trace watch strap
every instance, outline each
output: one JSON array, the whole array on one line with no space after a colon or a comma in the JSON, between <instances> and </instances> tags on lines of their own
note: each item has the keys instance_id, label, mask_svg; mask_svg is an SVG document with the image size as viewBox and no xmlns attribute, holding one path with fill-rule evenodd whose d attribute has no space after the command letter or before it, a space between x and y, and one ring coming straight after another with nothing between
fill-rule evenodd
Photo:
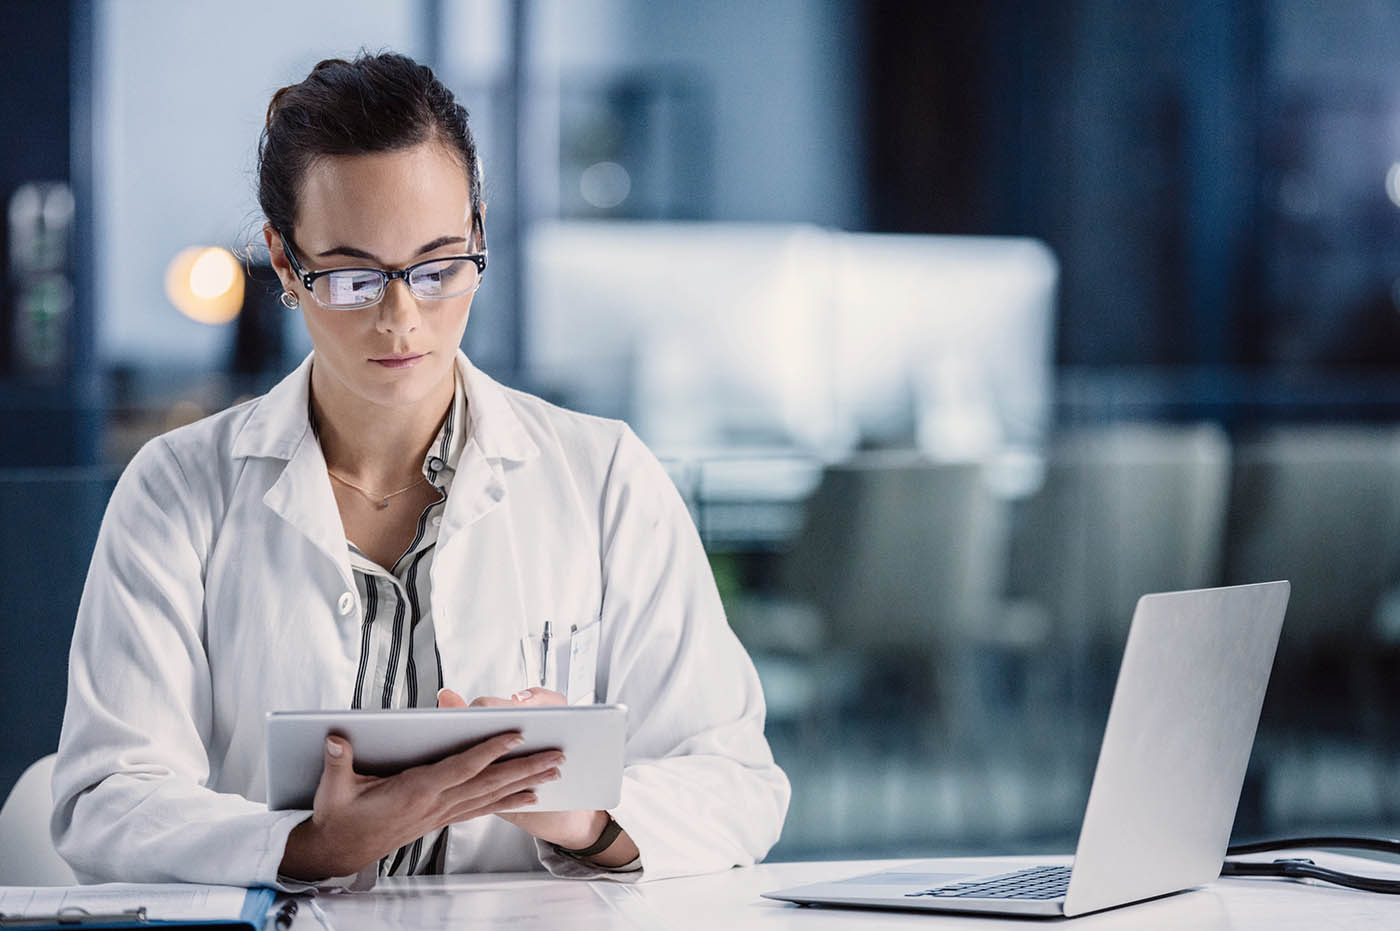
<instances>
[{"instance_id":1,"label":"watch strap","mask_svg":"<svg viewBox=\"0 0 1400 931\"><path fill-rule=\"evenodd\" d=\"M622 831L621 827L608 812L607 817L607 823L598 837L591 845L581 849L572 849L560 847L559 849L566 853L576 857L590 857L601 853L611 846Z\"/></svg>"}]
</instances>

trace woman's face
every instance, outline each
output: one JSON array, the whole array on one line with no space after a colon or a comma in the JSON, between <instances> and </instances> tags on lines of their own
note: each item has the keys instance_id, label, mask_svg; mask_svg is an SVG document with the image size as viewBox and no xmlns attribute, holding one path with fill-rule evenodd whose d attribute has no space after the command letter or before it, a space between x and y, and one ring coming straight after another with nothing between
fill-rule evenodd
<instances>
[{"instance_id":1,"label":"woman's face","mask_svg":"<svg viewBox=\"0 0 1400 931\"><path fill-rule=\"evenodd\" d=\"M396 152L320 158L309 166L302 189L292 248L304 268L310 271L340 267L374 267L393 270L426 260L475 251L470 238L470 200L466 174L459 162L440 144L426 143ZM321 306L292 272L275 231L264 229L273 263L285 287L297 295L316 354L312 385L322 403L367 403L376 407L401 409L450 396L455 355L466 327L473 294L442 300L415 299L402 279L390 281L379 303L360 309L336 310Z\"/></svg>"}]
</instances>

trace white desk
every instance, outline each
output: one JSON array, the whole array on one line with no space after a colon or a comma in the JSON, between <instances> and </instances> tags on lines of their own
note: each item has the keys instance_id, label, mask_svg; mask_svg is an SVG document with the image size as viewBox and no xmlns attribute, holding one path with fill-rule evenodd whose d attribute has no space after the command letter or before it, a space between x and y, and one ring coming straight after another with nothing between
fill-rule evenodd
<instances>
[{"instance_id":1,"label":"white desk","mask_svg":"<svg viewBox=\"0 0 1400 931\"><path fill-rule=\"evenodd\" d=\"M602 929L707 929L711 931L910 928L1034 930L1037 921L948 914L891 912L800 907L758 898L761 892L799 884L848 877L912 862L907 860L768 864L714 875L629 885L601 881L583 882L546 878L537 873L384 879L373 892L321 898L335 931L365 931L389 927L424 929L484 929L598 931ZM1113 928L1140 931L1226 931L1230 929L1294 929L1400 927L1400 898L1310 883L1231 879L1167 898L1073 919L1074 931ZM1396 865L1316 853L1317 863L1374 875L1400 875ZM933 873L982 868L967 860L916 861ZM315 918L304 909L292 931L316 931Z\"/></svg>"}]
</instances>

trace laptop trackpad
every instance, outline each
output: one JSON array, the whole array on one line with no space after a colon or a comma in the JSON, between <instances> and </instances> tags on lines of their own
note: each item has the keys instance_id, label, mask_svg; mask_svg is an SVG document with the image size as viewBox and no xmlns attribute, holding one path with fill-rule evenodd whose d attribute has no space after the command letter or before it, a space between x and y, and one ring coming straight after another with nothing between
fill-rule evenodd
<instances>
[{"instance_id":1,"label":"laptop trackpad","mask_svg":"<svg viewBox=\"0 0 1400 931\"><path fill-rule=\"evenodd\" d=\"M962 880L970 876L984 874L959 873L897 872L889 871L851 878L837 881L836 884L885 885L899 885L924 889L937 887Z\"/></svg>"}]
</instances>

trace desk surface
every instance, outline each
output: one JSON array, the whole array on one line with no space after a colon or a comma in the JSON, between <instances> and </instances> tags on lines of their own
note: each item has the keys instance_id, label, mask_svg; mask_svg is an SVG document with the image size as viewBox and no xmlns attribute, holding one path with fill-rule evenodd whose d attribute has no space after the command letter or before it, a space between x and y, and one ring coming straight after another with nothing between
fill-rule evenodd
<instances>
[{"instance_id":1,"label":"desk surface","mask_svg":"<svg viewBox=\"0 0 1400 931\"><path fill-rule=\"evenodd\" d=\"M322 898L334 931L391 927L473 929L502 927L518 931L567 927L572 931L600 929L792 929L975 928L984 931L1001 928L1034 929L1038 921L949 914L890 912L800 907L759 898L761 892L805 883L845 878L896 866L942 873L985 869L985 860L907 860L767 864L713 875L630 885L604 881L582 882L547 878L538 873L382 879L374 892ZM1073 919L1074 931L1113 928L1213 931L1232 929L1302 929L1400 926L1400 896L1365 893L1319 884L1274 880L1230 879L1178 895ZM1351 871L1400 877L1400 867L1336 855L1314 854L1318 862ZM298 919L299 931L313 931L314 918ZM1042 858L1029 862L1053 862L1054 858Z\"/></svg>"}]
</instances>

